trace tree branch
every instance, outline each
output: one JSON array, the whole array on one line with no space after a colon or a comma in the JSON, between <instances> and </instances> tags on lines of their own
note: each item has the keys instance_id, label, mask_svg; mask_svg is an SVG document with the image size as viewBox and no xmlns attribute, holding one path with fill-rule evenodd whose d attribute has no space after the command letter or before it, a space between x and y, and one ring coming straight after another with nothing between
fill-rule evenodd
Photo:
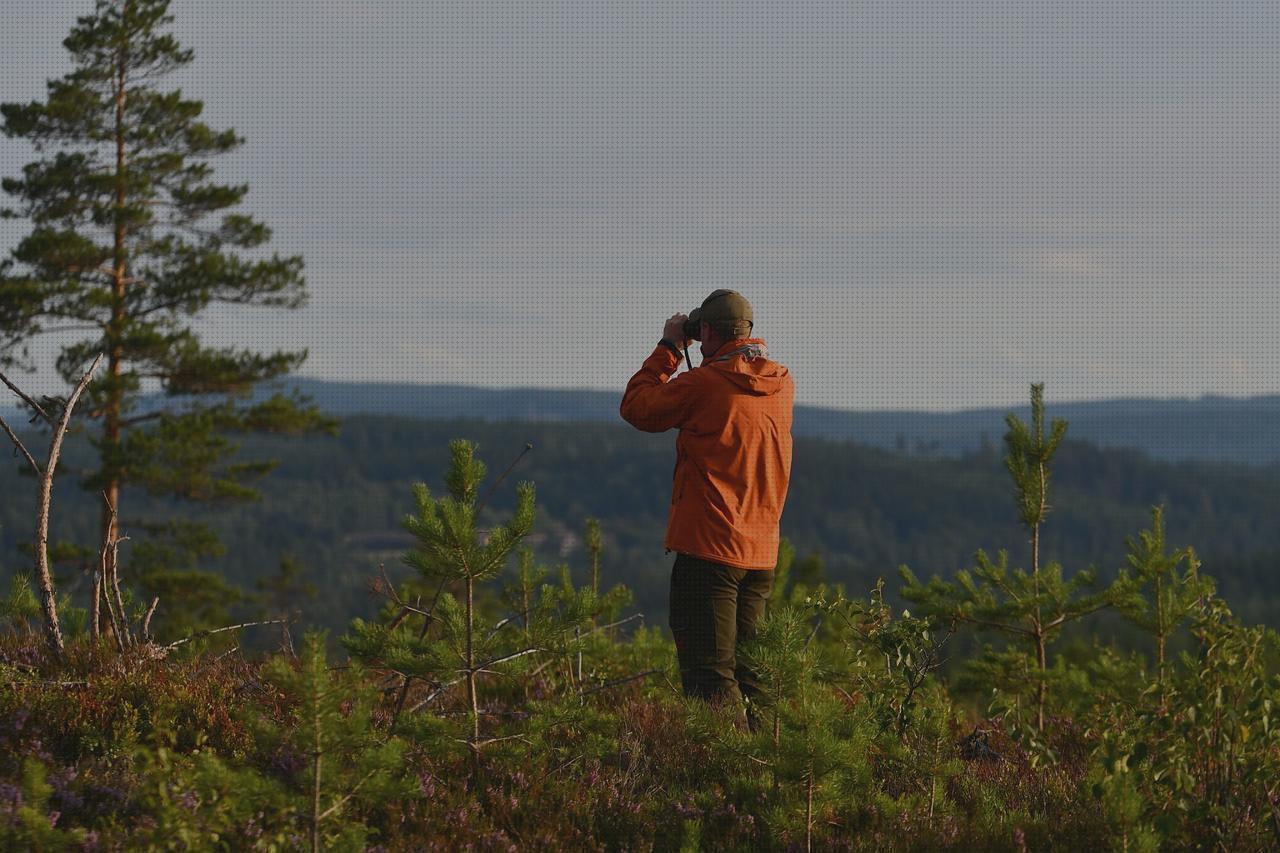
<instances>
[{"instance_id":1,"label":"tree branch","mask_svg":"<svg viewBox=\"0 0 1280 853\"><path fill-rule=\"evenodd\" d=\"M439 685L432 693L409 709L409 713L414 713L432 702L450 688L466 680L466 672L464 668L464 675L451 681ZM546 650L539 648L529 648L509 655L488 661L475 667L476 674L486 671L487 667L502 663L527 655Z\"/></svg>"},{"instance_id":2,"label":"tree branch","mask_svg":"<svg viewBox=\"0 0 1280 853\"><path fill-rule=\"evenodd\" d=\"M0 379L5 385L22 399L25 403L51 426L54 424L53 419L32 399L18 388L0 371Z\"/></svg>"},{"instance_id":3,"label":"tree branch","mask_svg":"<svg viewBox=\"0 0 1280 853\"><path fill-rule=\"evenodd\" d=\"M287 623L287 619L268 620L242 623L214 629L203 630L162 647L165 650L170 650L188 642L215 634L249 627Z\"/></svg>"},{"instance_id":4,"label":"tree branch","mask_svg":"<svg viewBox=\"0 0 1280 853\"><path fill-rule=\"evenodd\" d=\"M53 483L62 444L77 401L89 383L104 356L100 352L87 371L80 379L67 401L51 439L47 459L41 478L34 545L36 553L35 570L40 587L42 608L44 613L46 634L50 646L60 655L64 646L58 619L56 599L48 556L48 532Z\"/></svg>"},{"instance_id":5,"label":"tree branch","mask_svg":"<svg viewBox=\"0 0 1280 853\"><path fill-rule=\"evenodd\" d=\"M41 468L10 426L0 416L0 426L7 434L16 447L24 456L32 468L36 476L42 476L43 472Z\"/></svg>"},{"instance_id":6,"label":"tree branch","mask_svg":"<svg viewBox=\"0 0 1280 853\"><path fill-rule=\"evenodd\" d=\"M1011 633L1021 634L1027 636L1034 636L1034 632L1022 627L989 621L966 615L962 615L956 618L979 625Z\"/></svg>"},{"instance_id":7,"label":"tree branch","mask_svg":"<svg viewBox=\"0 0 1280 853\"><path fill-rule=\"evenodd\" d=\"M323 820L328 817L338 809L352 799L361 786L370 779L379 771L376 768L368 773L344 796L332 804L331 806L318 816L317 820Z\"/></svg>"},{"instance_id":8,"label":"tree branch","mask_svg":"<svg viewBox=\"0 0 1280 853\"><path fill-rule=\"evenodd\" d=\"M623 678L607 682L596 686L588 690L581 691L579 696L587 696L607 689L634 681L643 678L661 670L657 669L650 669L645 671Z\"/></svg>"},{"instance_id":9,"label":"tree branch","mask_svg":"<svg viewBox=\"0 0 1280 853\"><path fill-rule=\"evenodd\" d=\"M154 596L150 605L141 624L141 631L144 642L149 642L151 638L149 629L150 623L159 601L159 596Z\"/></svg>"}]
</instances>

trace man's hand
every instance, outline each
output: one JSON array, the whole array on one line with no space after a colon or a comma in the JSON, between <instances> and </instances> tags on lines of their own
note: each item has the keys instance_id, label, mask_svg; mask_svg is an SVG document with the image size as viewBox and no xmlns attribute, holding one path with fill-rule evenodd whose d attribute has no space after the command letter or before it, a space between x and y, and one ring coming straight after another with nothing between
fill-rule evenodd
<instances>
[{"instance_id":1,"label":"man's hand","mask_svg":"<svg viewBox=\"0 0 1280 853\"><path fill-rule=\"evenodd\" d=\"M666 321L663 334L663 338L672 342L678 347L682 349L689 347L690 340L684 335L684 325L688 318L687 314L675 314Z\"/></svg>"}]
</instances>

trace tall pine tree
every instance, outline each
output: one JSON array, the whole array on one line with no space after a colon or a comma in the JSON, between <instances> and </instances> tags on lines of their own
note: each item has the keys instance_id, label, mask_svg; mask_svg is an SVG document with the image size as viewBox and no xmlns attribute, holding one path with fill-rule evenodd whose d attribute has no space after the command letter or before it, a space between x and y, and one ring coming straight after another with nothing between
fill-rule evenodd
<instances>
[{"instance_id":1,"label":"tall pine tree","mask_svg":"<svg viewBox=\"0 0 1280 853\"><path fill-rule=\"evenodd\" d=\"M287 374L304 360L306 351L264 353L204 346L190 324L197 315L214 305L298 308L306 297L302 258L264 254L271 231L246 214L228 212L245 198L249 186L215 184L210 161L244 143L232 130L214 130L200 120L203 103L156 87L165 76L191 63L194 55L164 31L171 22L168 0L98 0L94 13L80 18L63 43L75 62L73 71L49 83L45 101L0 104L5 135L29 141L40 156L2 186L19 203L4 216L29 220L34 226L0 266L0 365L33 368L29 343L42 334L75 330L89 336L61 348L56 364L61 377L72 384L92 354L105 352L107 369L87 388L84 410L99 426L93 437L99 464L82 484L102 496L101 541L115 542L122 489L133 486L155 495L207 501L245 500L257 497L249 482L270 470L274 463L232 461L237 445L227 436L244 431L296 432L333 427L300 397L280 394L255 402L248 395L255 384ZM192 588L189 570L199 556L219 553L218 543L202 525L170 520L144 527L152 534L143 548L133 546L129 575L145 590ZM105 548L101 588L111 589L119 578L114 548ZM170 397L165 407L139 406L143 394L157 388Z\"/></svg>"}]
</instances>

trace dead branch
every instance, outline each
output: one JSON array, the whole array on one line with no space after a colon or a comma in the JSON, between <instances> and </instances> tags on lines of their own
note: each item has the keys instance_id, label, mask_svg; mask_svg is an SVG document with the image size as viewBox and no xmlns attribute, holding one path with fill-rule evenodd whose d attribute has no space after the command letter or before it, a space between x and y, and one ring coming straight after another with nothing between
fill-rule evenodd
<instances>
[{"instance_id":1,"label":"dead branch","mask_svg":"<svg viewBox=\"0 0 1280 853\"><path fill-rule=\"evenodd\" d=\"M412 676L405 674L400 688L392 718L392 725L394 725L403 709L410 687L412 680ZM419 634L419 643L424 640L431 624L431 619L429 614L427 614ZM420 597L418 597L415 603L421 604Z\"/></svg>"},{"instance_id":2,"label":"dead branch","mask_svg":"<svg viewBox=\"0 0 1280 853\"><path fill-rule=\"evenodd\" d=\"M456 685L465 680L467 671L462 669L463 676L442 684L425 698L409 709L409 713L414 713L434 701L451 687ZM539 648L531 648L488 661L475 667L476 674L486 671L488 667L524 656L546 650Z\"/></svg>"},{"instance_id":3,"label":"dead branch","mask_svg":"<svg viewBox=\"0 0 1280 853\"><path fill-rule=\"evenodd\" d=\"M391 599L392 603L403 609L402 613L398 615L389 629L393 629L410 613L416 613L430 618L430 613L407 603L401 599L395 587L390 581L386 573L384 563L379 563L379 571L382 581L381 590Z\"/></svg>"},{"instance_id":4,"label":"dead branch","mask_svg":"<svg viewBox=\"0 0 1280 853\"><path fill-rule=\"evenodd\" d=\"M286 623L288 619L273 619L260 621L248 622L212 629L202 630L160 648L167 651L194 640L201 639L211 635L249 627Z\"/></svg>"},{"instance_id":5,"label":"dead branch","mask_svg":"<svg viewBox=\"0 0 1280 853\"><path fill-rule=\"evenodd\" d=\"M101 612L100 608L101 596L101 567L94 569L91 593L91 603L89 620L90 624L90 634L95 640L100 636L101 628Z\"/></svg>"},{"instance_id":6,"label":"dead branch","mask_svg":"<svg viewBox=\"0 0 1280 853\"><path fill-rule=\"evenodd\" d=\"M141 634L144 642L150 642L151 638L149 628L151 620L158 605L159 600L159 596L154 596L141 624Z\"/></svg>"},{"instance_id":7,"label":"dead branch","mask_svg":"<svg viewBox=\"0 0 1280 853\"><path fill-rule=\"evenodd\" d=\"M587 635L619 626L638 619L644 620L644 613L636 613L634 614L609 624L597 626L586 631L582 636Z\"/></svg>"},{"instance_id":8,"label":"dead branch","mask_svg":"<svg viewBox=\"0 0 1280 853\"><path fill-rule=\"evenodd\" d=\"M323 820L328 817L352 799L361 786L378 772L376 769L370 771L360 780L356 784L347 794L335 802L327 809L323 813L319 814L318 820Z\"/></svg>"},{"instance_id":9,"label":"dead branch","mask_svg":"<svg viewBox=\"0 0 1280 853\"><path fill-rule=\"evenodd\" d=\"M0 416L0 426L6 433L15 446L15 448L21 452L37 476L42 476L43 473L40 467L32 455L9 425Z\"/></svg>"},{"instance_id":10,"label":"dead branch","mask_svg":"<svg viewBox=\"0 0 1280 853\"><path fill-rule=\"evenodd\" d=\"M61 654L64 648L57 612L55 592L48 559L48 531L53 481L63 441L69 425L75 405L104 357L100 353L78 383L68 399L50 442L47 460L41 478L35 540L36 562L36 575L40 588L47 640L56 653Z\"/></svg>"},{"instance_id":11,"label":"dead branch","mask_svg":"<svg viewBox=\"0 0 1280 853\"><path fill-rule=\"evenodd\" d=\"M579 696L587 696L614 687L618 686L643 678L660 671L659 669L651 669L627 677L607 682L596 686L588 690L581 691Z\"/></svg>"},{"instance_id":12,"label":"dead branch","mask_svg":"<svg viewBox=\"0 0 1280 853\"><path fill-rule=\"evenodd\" d=\"M113 633L116 638L118 648L122 651L132 643L119 584L118 573L115 569L118 565L118 544L121 539L119 535L116 509L104 491L102 495L110 516L109 522L105 529L103 542L101 547L99 564L102 583L98 585L107 607Z\"/></svg>"},{"instance_id":13,"label":"dead branch","mask_svg":"<svg viewBox=\"0 0 1280 853\"><path fill-rule=\"evenodd\" d=\"M23 392L16 386L0 371L0 382L2 382L12 391L23 400L25 404L50 425L54 423L52 419L39 404ZM97 363L95 360L95 367Z\"/></svg>"}]
</instances>

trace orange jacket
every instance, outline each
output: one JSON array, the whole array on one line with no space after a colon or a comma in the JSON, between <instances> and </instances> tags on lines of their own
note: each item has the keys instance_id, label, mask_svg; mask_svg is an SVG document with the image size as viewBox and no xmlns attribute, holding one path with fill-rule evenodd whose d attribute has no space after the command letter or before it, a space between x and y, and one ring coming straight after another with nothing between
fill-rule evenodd
<instances>
[{"instance_id":1,"label":"orange jacket","mask_svg":"<svg viewBox=\"0 0 1280 853\"><path fill-rule=\"evenodd\" d=\"M794 383L786 367L767 359L761 338L731 340L698 367L673 378L681 362L673 350L661 343L627 385L620 407L621 416L638 429L653 433L678 427L677 454L665 548L742 569L773 569L777 563L780 519L788 487L792 457L791 435Z\"/></svg>"}]
</instances>

